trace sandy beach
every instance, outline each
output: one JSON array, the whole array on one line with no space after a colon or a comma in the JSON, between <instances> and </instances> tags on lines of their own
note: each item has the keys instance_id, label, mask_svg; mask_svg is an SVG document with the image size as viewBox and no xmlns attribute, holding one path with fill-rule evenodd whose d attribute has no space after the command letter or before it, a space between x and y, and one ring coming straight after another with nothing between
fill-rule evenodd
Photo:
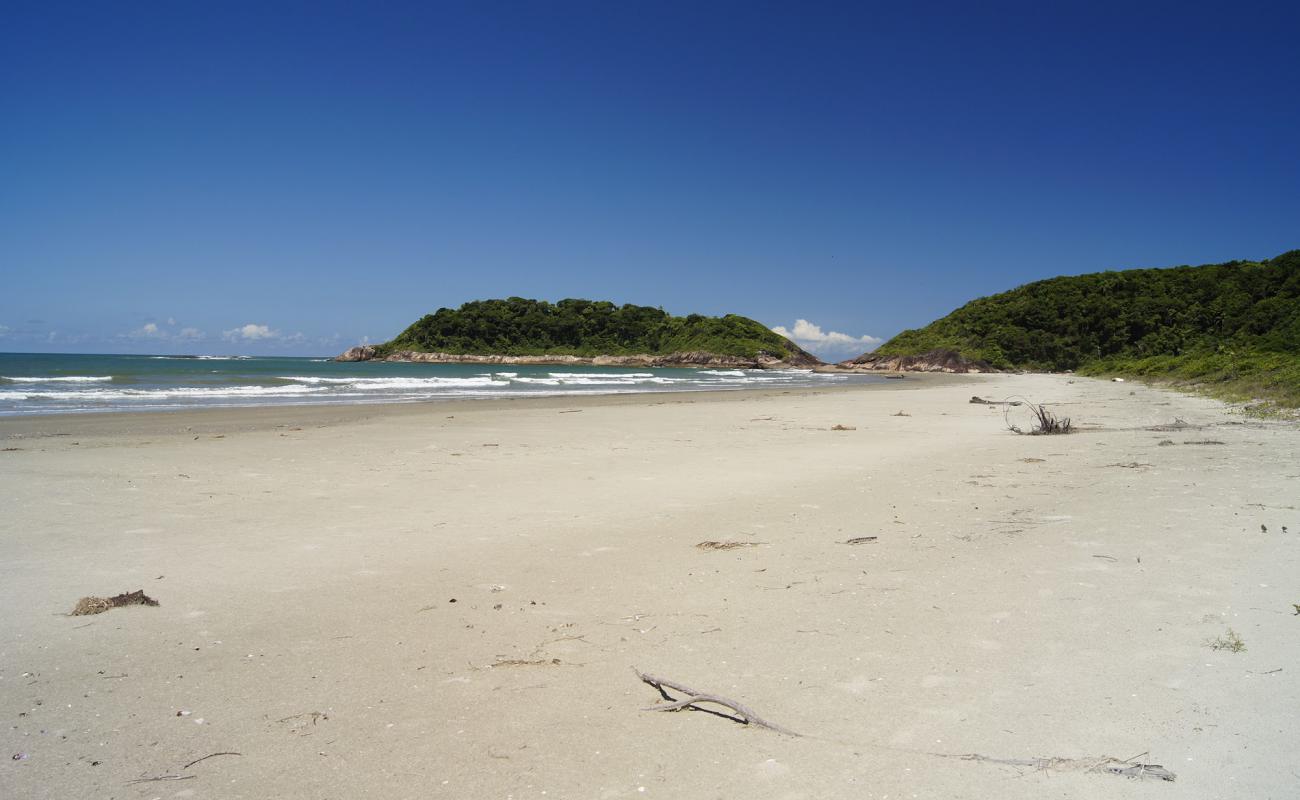
<instances>
[{"instance_id":1,"label":"sandy beach","mask_svg":"<svg viewBox=\"0 0 1300 800\"><path fill-rule=\"evenodd\" d=\"M1300 616L1300 427L1247 418L1211 400L1122 383L1039 375L921 376L853 389L48 417L0 420L0 798L361 798L1291 798L1300 793ZM699 711L645 712L665 700L633 668L743 703L796 737ZM1080 431L1068 436L1018 436L1005 429L1002 406L970 404L972 394L993 400L1021 394L1073 418ZM67 617L80 597L143 590L160 604ZM1177 781L1125 778L1104 770L1119 761L1163 766ZM1245 649L1215 649L1233 632Z\"/></svg>"}]
</instances>

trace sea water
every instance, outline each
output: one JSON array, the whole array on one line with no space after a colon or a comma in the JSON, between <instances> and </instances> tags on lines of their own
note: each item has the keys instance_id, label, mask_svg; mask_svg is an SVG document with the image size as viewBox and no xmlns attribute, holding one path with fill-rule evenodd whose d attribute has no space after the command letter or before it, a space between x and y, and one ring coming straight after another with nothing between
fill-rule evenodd
<instances>
[{"instance_id":1,"label":"sea water","mask_svg":"<svg viewBox=\"0 0 1300 800\"><path fill-rule=\"evenodd\" d=\"M766 370L443 364L375 362L338 363L326 358L48 354L0 354L0 416L66 412L153 410L293 404L346 404L426 401L442 399L490 398L829 386L878 381L878 376L816 373L806 370Z\"/></svg>"}]
</instances>

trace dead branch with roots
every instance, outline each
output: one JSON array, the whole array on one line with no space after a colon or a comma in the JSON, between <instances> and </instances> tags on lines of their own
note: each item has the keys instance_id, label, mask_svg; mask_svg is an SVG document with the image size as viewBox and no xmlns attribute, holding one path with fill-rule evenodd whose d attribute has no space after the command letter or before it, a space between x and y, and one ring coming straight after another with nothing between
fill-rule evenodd
<instances>
[{"instance_id":1,"label":"dead branch with roots","mask_svg":"<svg viewBox=\"0 0 1300 800\"><path fill-rule=\"evenodd\" d=\"M1024 398L1009 397L1004 403L1004 421L1008 430L1021 435L1043 435L1070 434L1073 430L1071 418L1058 416L1047 409L1045 405L1034 403ZM1033 418L1028 429L1022 428L1011 420L1012 407L1027 406Z\"/></svg>"},{"instance_id":2,"label":"dead branch with roots","mask_svg":"<svg viewBox=\"0 0 1300 800\"><path fill-rule=\"evenodd\" d=\"M799 738L800 734L764 719L746 706L736 701L717 695L698 691L676 682L643 673L633 666L633 670L639 679L657 689L665 700L671 701L668 705L650 707L641 710L651 712L678 711L686 708L716 714L739 722L769 729L778 733ZM735 713L735 717L706 709L696 707L697 703L711 703L725 707ZM687 695L687 699L677 700L666 693L665 688L672 689Z\"/></svg>"}]
</instances>

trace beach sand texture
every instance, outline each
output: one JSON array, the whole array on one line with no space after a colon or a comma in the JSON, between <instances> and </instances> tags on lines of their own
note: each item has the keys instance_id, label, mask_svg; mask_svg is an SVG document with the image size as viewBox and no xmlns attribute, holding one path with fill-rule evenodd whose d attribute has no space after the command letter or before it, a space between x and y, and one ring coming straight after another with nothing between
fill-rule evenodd
<instances>
[{"instance_id":1,"label":"beach sand texture","mask_svg":"<svg viewBox=\"0 0 1300 800\"><path fill-rule=\"evenodd\" d=\"M851 390L433 404L397 408L287 409L0 420L0 798L120 798L736 798L1286 798L1300 796L1300 616L1300 428L1244 418L1207 399L1067 376L920 376ZM662 699L632 668L739 701L800 738L698 712L644 713ZM1005 430L1002 407L969 404L969 398L1032 397L1073 418L1080 432L1067 436L1018 436ZM1077 760L1107 757L1165 766L1176 783L1089 772ZM80 598L141 590L161 604L66 617ZM971 753L1002 760L1069 759L1046 768L953 758ZM1211 649L1231 628L1246 650Z\"/></svg>"}]
</instances>

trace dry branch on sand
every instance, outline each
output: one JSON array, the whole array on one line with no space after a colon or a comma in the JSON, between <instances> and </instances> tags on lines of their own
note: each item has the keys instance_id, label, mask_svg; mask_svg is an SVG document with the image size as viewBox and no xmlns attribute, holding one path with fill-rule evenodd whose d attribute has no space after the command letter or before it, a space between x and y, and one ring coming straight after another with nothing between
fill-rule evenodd
<instances>
[{"instance_id":1,"label":"dry branch on sand","mask_svg":"<svg viewBox=\"0 0 1300 800\"><path fill-rule=\"evenodd\" d=\"M678 683L641 672L634 667L632 668L640 680L656 688L664 699L671 702L667 705L650 707L642 710L651 712L676 711L687 708L725 717L742 723L763 727L788 736L800 737L800 734L765 720L747 707L733 700L717 695L697 691ZM696 707L696 704L705 702L723 706L736 713L737 717ZM673 689L689 696L685 700L676 700L667 694L665 688Z\"/></svg>"},{"instance_id":2,"label":"dry branch on sand","mask_svg":"<svg viewBox=\"0 0 1300 800\"><path fill-rule=\"evenodd\" d=\"M707 551L712 550L717 551L751 547L755 547L762 543L756 542L722 541L714 541L710 540L701 542L695 545L696 548Z\"/></svg>"},{"instance_id":3,"label":"dry branch on sand","mask_svg":"<svg viewBox=\"0 0 1300 800\"><path fill-rule=\"evenodd\" d=\"M149 597L141 589L134 592L125 593L109 598L104 598L91 596L80 598L69 615L74 616L98 614L115 608L133 605L158 606L159 602Z\"/></svg>"}]
</instances>

